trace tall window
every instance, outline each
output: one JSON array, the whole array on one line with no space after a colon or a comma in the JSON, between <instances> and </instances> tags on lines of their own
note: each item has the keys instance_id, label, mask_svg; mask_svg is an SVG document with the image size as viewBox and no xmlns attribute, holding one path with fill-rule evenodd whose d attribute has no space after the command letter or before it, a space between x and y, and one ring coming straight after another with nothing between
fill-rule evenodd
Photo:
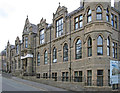
<instances>
[{"instance_id":1,"label":"tall window","mask_svg":"<svg viewBox=\"0 0 120 93\"><path fill-rule=\"evenodd\" d=\"M68 46L65 42L65 44L63 48L63 61L68 61Z\"/></svg>"},{"instance_id":2,"label":"tall window","mask_svg":"<svg viewBox=\"0 0 120 93\"><path fill-rule=\"evenodd\" d=\"M108 36L107 41L107 55L110 56L110 38Z\"/></svg>"},{"instance_id":3,"label":"tall window","mask_svg":"<svg viewBox=\"0 0 120 93\"><path fill-rule=\"evenodd\" d=\"M23 46L24 49L24 36L23 38L23 42L22 40Z\"/></svg>"},{"instance_id":4,"label":"tall window","mask_svg":"<svg viewBox=\"0 0 120 93\"><path fill-rule=\"evenodd\" d=\"M49 63L47 62L47 58L48 56L47 51L45 51L44 56L44 64L45 64Z\"/></svg>"},{"instance_id":5,"label":"tall window","mask_svg":"<svg viewBox=\"0 0 120 93\"><path fill-rule=\"evenodd\" d=\"M97 55L103 55L103 39L100 35L97 40Z\"/></svg>"},{"instance_id":6,"label":"tall window","mask_svg":"<svg viewBox=\"0 0 120 93\"><path fill-rule=\"evenodd\" d=\"M53 73L52 74L52 80L53 78L56 82L57 80L57 72Z\"/></svg>"},{"instance_id":7,"label":"tall window","mask_svg":"<svg viewBox=\"0 0 120 93\"><path fill-rule=\"evenodd\" d=\"M19 49L19 45L17 43L16 50L16 54L18 54Z\"/></svg>"},{"instance_id":8,"label":"tall window","mask_svg":"<svg viewBox=\"0 0 120 93\"><path fill-rule=\"evenodd\" d=\"M62 35L63 35L63 18L62 18L56 21L56 37L58 37Z\"/></svg>"},{"instance_id":9,"label":"tall window","mask_svg":"<svg viewBox=\"0 0 120 93\"><path fill-rule=\"evenodd\" d=\"M76 59L81 59L82 57L82 43L80 39L78 39L75 45L75 48L76 52L75 50L76 55Z\"/></svg>"},{"instance_id":10,"label":"tall window","mask_svg":"<svg viewBox=\"0 0 120 93\"><path fill-rule=\"evenodd\" d=\"M96 12L96 19L98 20L102 20L102 10L100 6L98 6Z\"/></svg>"},{"instance_id":11,"label":"tall window","mask_svg":"<svg viewBox=\"0 0 120 93\"><path fill-rule=\"evenodd\" d=\"M109 22L110 20L109 13L109 9L107 7L106 14L106 21Z\"/></svg>"},{"instance_id":12,"label":"tall window","mask_svg":"<svg viewBox=\"0 0 120 93\"><path fill-rule=\"evenodd\" d=\"M18 61L18 68L20 69L21 66L20 62L20 58Z\"/></svg>"},{"instance_id":13,"label":"tall window","mask_svg":"<svg viewBox=\"0 0 120 93\"><path fill-rule=\"evenodd\" d=\"M114 26L114 16L115 15L111 14L111 22L113 28Z\"/></svg>"},{"instance_id":14,"label":"tall window","mask_svg":"<svg viewBox=\"0 0 120 93\"><path fill-rule=\"evenodd\" d=\"M28 37L25 37L25 48L29 47L28 46Z\"/></svg>"},{"instance_id":15,"label":"tall window","mask_svg":"<svg viewBox=\"0 0 120 93\"><path fill-rule=\"evenodd\" d=\"M82 27L83 25L83 16L81 14L80 16L75 18L75 30Z\"/></svg>"},{"instance_id":16,"label":"tall window","mask_svg":"<svg viewBox=\"0 0 120 93\"><path fill-rule=\"evenodd\" d=\"M92 56L92 41L91 37L89 37L88 42L88 57Z\"/></svg>"},{"instance_id":17,"label":"tall window","mask_svg":"<svg viewBox=\"0 0 120 93\"><path fill-rule=\"evenodd\" d=\"M68 72L62 72L62 81L68 81Z\"/></svg>"},{"instance_id":18,"label":"tall window","mask_svg":"<svg viewBox=\"0 0 120 93\"><path fill-rule=\"evenodd\" d=\"M115 51L115 57L117 60L117 44L116 42Z\"/></svg>"},{"instance_id":19,"label":"tall window","mask_svg":"<svg viewBox=\"0 0 120 93\"><path fill-rule=\"evenodd\" d=\"M92 12L89 8L87 14L87 22L91 22L92 20Z\"/></svg>"},{"instance_id":20,"label":"tall window","mask_svg":"<svg viewBox=\"0 0 120 93\"><path fill-rule=\"evenodd\" d=\"M113 42L113 58L116 58L117 60L117 43Z\"/></svg>"},{"instance_id":21,"label":"tall window","mask_svg":"<svg viewBox=\"0 0 120 93\"><path fill-rule=\"evenodd\" d=\"M40 66L40 53L38 53L37 56L37 66Z\"/></svg>"},{"instance_id":22,"label":"tall window","mask_svg":"<svg viewBox=\"0 0 120 93\"><path fill-rule=\"evenodd\" d=\"M90 86L92 85L92 70L88 70L87 73L87 85Z\"/></svg>"},{"instance_id":23,"label":"tall window","mask_svg":"<svg viewBox=\"0 0 120 93\"><path fill-rule=\"evenodd\" d=\"M53 50L53 63L56 63L57 61L57 49L55 47Z\"/></svg>"},{"instance_id":24,"label":"tall window","mask_svg":"<svg viewBox=\"0 0 120 93\"><path fill-rule=\"evenodd\" d=\"M117 16L115 16L115 27L117 30Z\"/></svg>"},{"instance_id":25,"label":"tall window","mask_svg":"<svg viewBox=\"0 0 120 93\"><path fill-rule=\"evenodd\" d=\"M115 43L113 41L113 58L115 58Z\"/></svg>"},{"instance_id":26,"label":"tall window","mask_svg":"<svg viewBox=\"0 0 120 93\"><path fill-rule=\"evenodd\" d=\"M43 28L40 32L40 44L43 44L44 42L44 30Z\"/></svg>"},{"instance_id":27,"label":"tall window","mask_svg":"<svg viewBox=\"0 0 120 93\"><path fill-rule=\"evenodd\" d=\"M97 70L97 86L103 86L103 70Z\"/></svg>"}]
</instances>

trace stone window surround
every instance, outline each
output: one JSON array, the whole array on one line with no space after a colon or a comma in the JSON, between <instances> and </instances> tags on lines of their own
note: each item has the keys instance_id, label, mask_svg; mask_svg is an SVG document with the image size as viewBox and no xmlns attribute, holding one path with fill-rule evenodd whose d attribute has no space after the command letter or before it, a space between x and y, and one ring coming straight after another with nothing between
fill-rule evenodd
<instances>
[{"instance_id":1,"label":"stone window surround","mask_svg":"<svg viewBox=\"0 0 120 93\"><path fill-rule=\"evenodd\" d=\"M80 15L74 18L74 29L76 30L83 27L83 16L81 13ZM82 22L82 26L80 28L80 22ZM76 23L76 18L78 18L78 21ZM78 28L76 28L76 24L78 24ZM81 16L82 18L82 19L80 18Z\"/></svg>"}]
</instances>

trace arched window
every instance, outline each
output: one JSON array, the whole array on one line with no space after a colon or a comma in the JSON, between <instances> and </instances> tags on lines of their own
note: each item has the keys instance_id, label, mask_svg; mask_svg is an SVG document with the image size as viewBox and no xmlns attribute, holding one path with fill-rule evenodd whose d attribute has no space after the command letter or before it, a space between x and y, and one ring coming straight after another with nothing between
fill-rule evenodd
<instances>
[{"instance_id":1,"label":"arched window","mask_svg":"<svg viewBox=\"0 0 120 93\"><path fill-rule=\"evenodd\" d=\"M17 43L16 48L16 54L18 54L19 50L19 45Z\"/></svg>"},{"instance_id":2,"label":"arched window","mask_svg":"<svg viewBox=\"0 0 120 93\"><path fill-rule=\"evenodd\" d=\"M55 47L53 50L53 63L56 63L57 61L57 49Z\"/></svg>"},{"instance_id":3,"label":"arched window","mask_svg":"<svg viewBox=\"0 0 120 93\"><path fill-rule=\"evenodd\" d=\"M100 36L98 36L97 41L97 55L103 55L103 38Z\"/></svg>"},{"instance_id":4,"label":"arched window","mask_svg":"<svg viewBox=\"0 0 120 93\"><path fill-rule=\"evenodd\" d=\"M92 20L92 15L91 17L92 13L92 12L89 8L88 10L87 15L87 23L91 22Z\"/></svg>"},{"instance_id":5,"label":"arched window","mask_svg":"<svg viewBox=\"0 0 120 93\"><path fill-rule=\"evenodd\" d=\"M25 48L29 47L28 46L28 37L25 37Z\"/></svg>"},{"instance_id":6,"label":"arched window","mask_svg":"<svg viewBox=\"0 0 120 93\"><path fill-rule=\"evenodd\" d=\"M107 41L107 55L110 56L110 38L108 36Z\"/></svg>"},{"instance_id":7,"label":"arched window","mask_svg":"<svg viewBox=\"0 0 120 93\"><path fill-rule=\"evenodd\" d=\"M63 61L68 61L68 46L65 42L65 44L63 48Z\"/></svg>"},{"instance_id":8,"label":"arched window","mask_svg":"<svg viewBox=\"0 0 120 93\"><path fill-rule=\"evenodd\" d=\"M100 6L98 6L96 12L96 19L98 20L102 20L102 10Z\"/></svg>"},{"instance_id":9,"label":"arched window","mask_svg":"<svg viewBox=\"0 0 120 93\"><path fill-rule=\"evenodd\" d=\"M47 64L48 63L47 60L48 55L46 50L44 53L44 64Z\"/></svg>"},{"instance_id":10,"label":"arched window","mask_svg":"<svg viewBox=\"0 0 120 93\"><path fill-rule=\"evenodd\" d=\"M92 41L91 37L89 37L88 42L88 57L92 56Z\"/></svg>"},{"instance_id":11,"label":"arched window","mask_svg":"<svg viewBox=\"0 0 120 93\"><path fill-rule=\"evenodd\" d=\"M110 20L109 13L109 9L107 7L106 14L106 21L109 22Z\"/></svg>"},{"instance_id":12,"label":"arched window","mask_svg":"<svg viewBox=\"0 0 120 93\"><path fill-rule=\"evenodd\" d=\"M75 45L75 49L76 59L81 59L82 57L82 43L80 39L78 39Z\"/></svg>"},{"instance_id":13,"label":"arched window","mask_svg":"<svg viewBox=\"0 0 120 93\"><path fill-rule=\"evenodd\" d=\"M40 66L40 54L38 52L37 57L37 66Z\"/></svg>"}]
</instances>

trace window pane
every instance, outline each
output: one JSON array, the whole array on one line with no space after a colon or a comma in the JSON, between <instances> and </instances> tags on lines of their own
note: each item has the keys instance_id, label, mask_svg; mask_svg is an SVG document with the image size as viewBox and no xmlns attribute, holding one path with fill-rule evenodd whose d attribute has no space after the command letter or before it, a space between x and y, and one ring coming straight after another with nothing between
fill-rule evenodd
<instances>
[{"instance_id":1,"label":"window pane","mask_svg":"<svg viewBox=\"0 0 120 93\"><path fill-rule=\"evenodd\" d=\"M82 14L79 19L82 20L83 18Z\"/></svg>"},{"instance_id":2,"label":"window pane","mask_svg":"<svg viewBox=\"0 0 120 93\"><path fill-rule=\"evenodd\" d=\"M106 19L108 23L109 21L109 15L106 15Z\"/></svg>"},{"instance_id":3,"label":"window pane","mask_svg":"<svg viewBox=\"0 0 120 93\"><path fill-rule=\"evenodd\" d=\"M88 57L92 56L92 48L88 48Z\"/></svg>"},{"instance_id":4,"label":"window pane","mask_svg":"<svg viewBox=\"0 0 120 93\"><path fill-rule=\"evenodd\" d=\"M28 37L26 37L25 40L25 48L29 47L28 46Z\"/></svg>"},{"instance_id":5,"label":"window pane","mask_svg":"<svg viewBox=\"0 0 120 93\"><path fill-rule=\"evenodd\" d=\"M92 85L92 70L88 70L87 73L87 85L90 86Z\"/></svg>"},{"instance_id":6,"label":"window pane","mask_svg":"<svg viewBox=\"0 0 120 93\"><path fill-rule=\"evenodd\" d=\"M92 21L92 17L90 15L88 18L88 22L91 22Z\"/></svg>"},{"instance_id":7,"label":"window pane","mask_svg":"<svg viewBox=\"0 0 120 93\"><path fill-rule=\"evenodd\" d=\"M81 28L83 24L82 21L79 23L80 27Z\"/></svg>"},{"instance_id":8,"label":"window pane","mask_svg":"<svg viewBox=\"0 0 120 93\"><path fill-rule=\"evenodd\" d=\"M76 59L78 59L82 58L82 43L80 39L78 39L76 43Z\"/></svg>"},{"instance_id":9,"label":"window pane","mask_svg":"<svg viewBox=\"0 0 120 93\"><path fill-rule=\"evenodd\" d=\"M75 29L78 29L78 23L75 24Z\"/></svg>"},{"instance_id":10,"label":"window pane","mask_svg":"<svg viewBox=\"0 0 120 93\"><path fill-rule=\"evenodd\" d=\"M107 47L107 55L110 56L110 49L111 48Z\"/></svg>"},{"instance_id":11,"label":"window pane","mask_svg":"<svg viewBox=\"0 0 120 93\"><path fill-rule=\"evenodd\" d=\"M108 36L107 42L107 46L110 46L110 40Z\"/></svg>"},{"instance_id":12,"label":"window pane","mask_svg":"<svg viewBox=\"0 0 120 93\"><path fill-rule=\"evenodd\" d=\"M97 14L97 20L102 20L102 14Z\"/></svg>"},{"instance_id":13,"label":"window pane","mask_svg":"<svg viewBox=\"0 0 120 93\"><path fill-rule=\"evenodd\" d=\"M117 22L115 22L115 27L117 30Z\"/></svg>"},{"instance_id":14,"label":"window pane","mask_svg":"<svg viewBox=\"0 0 120 93\"><path fill-rule=\"evenodd\" d=\"M66 43L63 48L63 61L68 61L68 45Z\"/></svg>"},{"instance_id":15,"label":"window pane","mask_svg":"<svg viewBox=\"0 0 120 93\"><path fill-rule=\"evenodd\" d=\"M88 40L88 47L91 47L92 45L92 39L90 37Z\"/></svg>"},{"instance_id":16,"label":"window pane","mask_svg":"<svg viewBox=\"0 0 120 93\"><path fill-rule=\"evenodd\" d=\"M75 22L78 22L78 18L75 18Z\"/></svg>"},{"instance_id":17,"label":"window pane","mask_svg":"<svg viewBox=\"0 0 120 93\"><path fill-rule=\"evenodd\" d=\"M106 12L108 15L109 11L108 8L107 8Z\"/></svg>"},{"instance_id":18,"label":"window pane","mask_svg":"<svg viewBox=\"0 0 120 93\"><path fill-rule=\"evenodd\" d=\"M103 45L103 40L101 36L99 36L97 41L97 45Z\"/></svg>"},{"instance_id":19,"label":"window pane","mask_svg":"<svg viewBox=\"0 0 120 93\"><path fill-rule=\"evenodd\" d=\"M102 12L102 10L99 6L97 9L97 12Z\"/></svg>"},{"instance_id":20,"label":"window pane","mask_svg":"<svg viewBox=\"0 0 120 93\"><path fill-rule=\"evenodd\" d=\"M56 63L57 61L57 49L55 47L53 50L53 63Z\"/></svg>"},{"instance_id":21,"label":"window pane","mask_svg":"<svg viewBox=\"0 0 120 93\"><path fill-rule=\"evenodd\" d=\"M47 64L47 51L45 51L44 56L44 64Z\"/></svg>"},{"instance_id":22,"label":"window pane","mask_svg":"<svg viewBox=\"0 0 120 93\"><path fill-rule=\"evenodd\" d=\"M97 75L103 75L103 70L98 70L97 73Z\"/></svg>"},{"instance_id":23,"label":"window pane","mask_svg":"<svg viewBox=\"0 0 120 93\"><path fill-rule=\"evenodd\" d=\"M40 63L40 54L38 52L37 59L37 64L39 67Z\"/></svg>"},{"instance_id":24,"label":"window pane","mask_svg":"<svg viewBox=\"0 0 120 93\"><path fill-rule=\"evenodd\" d=\"M88 15L90 15L91 14L91 10L89 9L88 11Z\"/></svg>"},{"instance_id":25,"label":"window pane","mask_svg":"<svg viewBox=\"0 0 120 93\"><path fill-rule=\"evenodd\" d=\"M112 27L114 27L114 22L115 21L111 20Z\"/></svg>"},{"instance_id":26,"label":"window pane","mask_svg":"<svg viewBox=\"0 0 120 93\"><path fill-rule=\"evenodd\" d=\"M98 70L97 73L97 86L103 86L103 70Z\"/></svg>"},{"instance_id":27,"label":"window pane","mask_svg":"<svg viewBox=\"0 0 120 93\"><path fill-rule=\"evenodd\" d=\"M103 47L98 47L97 50L97 54L99 55L103 55Z\"/></svg>"}]
</instances>

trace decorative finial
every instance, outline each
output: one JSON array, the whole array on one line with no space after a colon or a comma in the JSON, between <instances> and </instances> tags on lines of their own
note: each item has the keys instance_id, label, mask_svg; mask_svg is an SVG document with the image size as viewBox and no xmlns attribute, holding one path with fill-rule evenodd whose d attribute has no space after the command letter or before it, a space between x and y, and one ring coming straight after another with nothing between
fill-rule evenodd
<instances>
[{"instance_id":1,"label":"decorative finial","mask_svg":"<svg viewBox=\"0 0 120 93\"><path fill-rule=\"evenodd\" d=\"M27 17L28 19L28 14Z\"/></svg>"},{"instance_id":2,"label":"decorative finial","mask_svg":"<svg viewBox=\"0 0 120 93\"><path fill-rule=\"evenodd\" d=\"M60 3L59 1L59 5L60 7Z\"/></svg>"}]
</instances>

